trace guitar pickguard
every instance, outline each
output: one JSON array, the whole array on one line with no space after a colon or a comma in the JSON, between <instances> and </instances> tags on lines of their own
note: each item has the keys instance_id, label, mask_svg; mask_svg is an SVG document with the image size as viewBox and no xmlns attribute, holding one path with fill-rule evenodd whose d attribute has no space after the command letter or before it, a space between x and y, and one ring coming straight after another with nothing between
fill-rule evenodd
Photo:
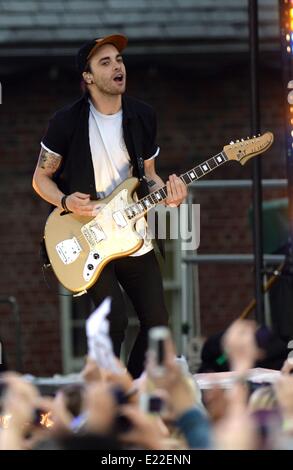
<instances>
[{"instance_id":1,"label":"guitar pickguard","mask_svg":"<svg viewBox=\"0 0 293 470\"><path fill-rule=\"evenodd\" d=\"M97 215L88 223L82 226L81 231L85 239L89 246L90 251L101 250L101 241L104 247L108 240L109 245L116 245L116 247L118 252L123 251L125 243L124 234L126 229L131 229L131 225L125 213L125 209L127 206L127 200L128 190L122 190L106 204L100 208ZM121 240L121 244L120 246L119 240Z\"/></svg>"}]
</instances>

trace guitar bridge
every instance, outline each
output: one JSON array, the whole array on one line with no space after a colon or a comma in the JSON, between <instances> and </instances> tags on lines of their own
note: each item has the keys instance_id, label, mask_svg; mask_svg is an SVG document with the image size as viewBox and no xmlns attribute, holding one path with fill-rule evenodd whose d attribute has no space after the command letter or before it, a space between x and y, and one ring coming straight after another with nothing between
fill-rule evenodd
<instances>
[{"instance_id":1,"label":"guitar bridge","mask_svg":"<svg viewBox=\"0 0 293 470\"><path fill-rule=\"evenodd\" d=\"M59 256L63 263L67 265L72 263L78 258L79 254L82 250L82 249L76 238L75 237L71 239L64 240L56 245L56 250Z\"/></svg>"},{"instance_id":2,"label":"guitar bridge","mask_svg":"<svg viewBox=\"0 0 293 470\"><path fill-rule=\"evenodd\" d=\"M96 222L88 224L87 224L82 227L81 230L82 233L92 249L96 246L95 245L102 241L106 239L106 236L100 225Z\"/></svg>"}]
</instances>

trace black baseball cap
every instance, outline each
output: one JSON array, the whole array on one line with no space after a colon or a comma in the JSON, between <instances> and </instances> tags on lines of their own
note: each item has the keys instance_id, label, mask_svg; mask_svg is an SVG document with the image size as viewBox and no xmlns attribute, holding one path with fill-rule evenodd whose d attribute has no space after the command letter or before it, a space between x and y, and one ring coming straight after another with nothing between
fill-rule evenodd
<instances>
[{"instance_id":1,"label":"black baseball cap","mask_svg":"<svg viewBox=\"0 0 293 470\"><path fill-rule=\"evenodd\" d=\"M113 44L117 49L120 53L127 45L129 39L125 36L120 34L114 34L116 35L111 35L100 38L94 39L85 43L79 50L76 57L77 67L80 74L84 72L87 63L90 58L98 48L105 44Z\"/></svg>"}]
</instances>

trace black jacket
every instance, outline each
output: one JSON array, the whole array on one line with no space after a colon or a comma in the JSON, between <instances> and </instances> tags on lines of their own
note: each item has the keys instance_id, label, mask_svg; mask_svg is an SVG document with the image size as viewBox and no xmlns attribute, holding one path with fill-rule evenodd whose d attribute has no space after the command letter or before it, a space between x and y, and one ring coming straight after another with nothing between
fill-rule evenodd
<instances>
[{"instance_id":1,"label":"black jacket","mask_svg":"<svg viewBox=\"0 0 293 470\"><path fill-rule=\"evenodd\" d=\"M70 194L77 191L91 195L92 200L97 199L97 194L89 138L89 97L86 92L80 99L56 112L50 120L47 131L42 140L43 144L50 150L59 154L63 157L61 164L53 179L64 194ZM133 166L133 175L139 178L140 186L137 192L140 198L148 194L148 188L143 178L144 174L144 160L148 159L154 155L158 148L156 141L157 126L155 113L152 107L143 102L133 98L123 95L122 100L123 115L122 120L124 140ZM164 247L162 241L156 238L160 251L164 257Z\"/></svg>"},{"instance_id":2,"label":"black jacket","mask_svg":"<svg viewBox=\"0 0 293 470\"><path fill-rule=\"evenodd\" d=\"M96 199L95 179L89 140L89 108L88 95L86 94L77 101L56 112L50 120L47 131L42 140L43 144L50 150L59 154L63 157L61 166L54 176L54 180L58 186L66 195L77 191L90 194L92 199ZM125 142L133 167L133 175L142 180L144 173L144 161L154 155L157 150L156 139L156 117L153 108L142 102L124 95L122 99L123 119L123 133ZM143 185L143 195L147 194L147 188Z\"/></svg>"}]
</instances>

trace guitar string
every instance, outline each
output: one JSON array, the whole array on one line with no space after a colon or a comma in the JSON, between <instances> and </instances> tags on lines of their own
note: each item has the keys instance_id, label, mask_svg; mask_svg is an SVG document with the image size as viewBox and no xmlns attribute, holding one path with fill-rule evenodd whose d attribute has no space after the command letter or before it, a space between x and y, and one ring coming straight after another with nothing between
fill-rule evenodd
<instances>
[{"instance_id":1,"label":"guitar string","mask_svg":"<svg viewBox=\"0 0 293 470\"><path fill-rule=\"evenodd\" d=\"M180 176L180 177L185 184L188 185L193 181L197 181L205 175L211 172L219 166L230 160L228 159L226 154L222 151L209 159L201 163L195 167ZM156 191L154 191L140 200L131 205L134 206L144 199L150 198L152 202L152 195L162 190L165 192L166 185ZM48 283L44 272L45 268L43 264L42 270L44 281L48 288L48 289L52 289L51 288ZM212 159L216 164L216 166L212 168L209 163L207 163ZM79 242L85 238L84 235L82 235L75 237ZM64 296L73 297L73 294L66 294L56 293L60 296ZM142 217L147 211L153 207L151 207L145 209L147 210L139 214L141 216L138 219ZM195 170L200 169L202 173L198 177ZM188 177L190 181L187 184L184 179L184 175ZM215 160L219 156L223 156L223 161ZM196 178L192 178L190 175L191 171L195 174ZM207 164L208 169L207 171L202 167ZM127 209L131 209L131 206L128 206L124 211L125 214ZM152 206L156 206L158 202L162 202L157 200L156 204L152 203ZM129 215L126 214L126 216L130 221ZM163 200L167 199L165 196Z\"/></svg>"},{"instance_id":2,"label":"guitar string","mask_svg":"<svg viewBox=\"0 0 293 470\"><path fill-rule=\"evenodd\" d=\"M224 155L223 151L206 160L190 170L185 173L183 173L180 177L186 185L190 184L191 182L196 181L200 179L205 175L211 172L219 166L228 161L226 156ZM164 186L144 197L127 207L123 211L125 215L127 210L134 206L142 202L143 200L148 198L152 200L151 196L162 190L165 191L166 185ZM151 202L152 206L148 208L143 212L138 214L137 220L143 217L148 211L150 209L156 206L160 201L156 203ZM196 169L201 169L202 173L200 176L193 179L189 176L190 173L196 171ZM208 163L210 160L214 160L217 166L211 169ZM75 238L78 242L82 242L85 238L83 234ZM207 163L208 165L208 171L204 171L200 168ZM183 179L186 174L191 181L187 184ZM220 156L224 157L222 162L216 162L216 158ZM126 217L130 220L136 221L136 219L129 218L129 217L126 213ZM161 200L166 200L167 196L166 197ZM95 217L97 216L92 216Z\"/></svg>"}]
</instances>

